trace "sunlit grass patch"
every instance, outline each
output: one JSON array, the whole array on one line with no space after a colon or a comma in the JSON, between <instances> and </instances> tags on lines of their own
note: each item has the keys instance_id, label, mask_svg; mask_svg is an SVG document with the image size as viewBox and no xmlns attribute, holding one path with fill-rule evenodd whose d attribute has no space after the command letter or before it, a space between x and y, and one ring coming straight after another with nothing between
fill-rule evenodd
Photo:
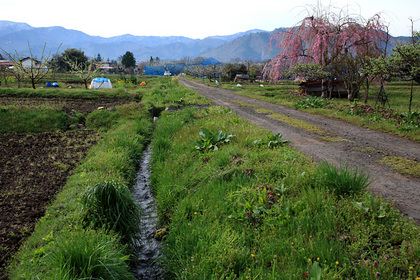
<instances>
[{"instance_id":1,"label":"sunlit grass patch","mask_svg":"<svg viewBox=\"0 0 420 280\"><path fill-rule=\"evenodd\" d=\"M262 108L259 108L254 110L258 113L264 114L268 114L268 117L272 119L280 121L288 125L301 129L305 130L309 132L324 136L332 136L332 133L328 131L317 126L311 124L307 122L293 118L274 112L274 111Z\"/></svg>"},{"instance_id":2,"label":"sunlit grass patch","mask_svg":"<svg viewBox=\"0 0 420 280\"><path fill-rule=\"evenodd\" d=\"M329 142L334 142L332 143L341 142L354 142L354 141L347 139L339 137L327 136L320 136L319 139Z\"/></svg>"},{"instance_id":3,"label":"sunlit grass patch","mask_svg":"<svg viewBox=\"0 0 420 280\"><path fill-rule=\"evenodd\" d=\"M406 158L393 156L383 156L381 160L379 162L384 164L389 167L397 171L398 173L403 174L411 175L413 176L420 177L420 163Z\"/></svg>"}]
</instances>

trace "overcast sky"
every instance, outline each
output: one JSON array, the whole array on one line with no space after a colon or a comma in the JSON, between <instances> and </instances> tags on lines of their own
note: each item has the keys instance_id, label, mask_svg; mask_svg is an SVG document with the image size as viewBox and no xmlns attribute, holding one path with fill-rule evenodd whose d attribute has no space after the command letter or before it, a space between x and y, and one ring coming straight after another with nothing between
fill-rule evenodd
<instances>
[{"instance_id":1,"label":"overcast sky","mask_svg":"<svg viewBox=\"0 0 420 280\"><path fill-rule=\"evenodd\" d=\"M233 0L213 0L209 1L191 0L128 0L110 1L82 0L63 1L51 0L0 0L1 20L24 22L34 27L41 27L60 26L81 31L91 35L109 37L126 34L151 36L184 36L192 38L202 38L215 35L227 35L254 29L260 29L270 31L280 27L290 27L295 25L305 16L308 5L316 5L318 0L245 0L239 1ZM331 5L340 8L348 8L352 13L361 15L366 19L371 17L377 13L381 13L385 22L389 24L391 36L409 36L411 28L410 18L417 20L414 25L414 30L420 30L420 0L414 0L319 0L323 6Z\"/></svg>"}]
</instances>

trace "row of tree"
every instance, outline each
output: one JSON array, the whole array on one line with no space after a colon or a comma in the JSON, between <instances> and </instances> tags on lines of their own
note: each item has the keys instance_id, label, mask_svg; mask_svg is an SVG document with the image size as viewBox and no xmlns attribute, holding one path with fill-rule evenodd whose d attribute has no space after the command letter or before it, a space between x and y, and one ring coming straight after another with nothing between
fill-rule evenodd
<instances>
[{"instance_id":1,"label":"row of tree","mask_svg":"<svg viewBox=\"0 0 420 280\"><path fill-rule=\"evenodd\" d=\"M62 52L51 56L51 53L46 54L45 49L46 45L45 44L40 58L36 58L33 54L29 43L28 41L29 57L23 58L16 52L13 54L1 49L8 60L13 63L13 67L3 67L0 69L3 75L5 82L7 82L7 76L10 75L16 78L19 88L21 85L21 80L29 80L33 88L35 89L40 80L44 78L49 72L62 72L74 74L82 81L86 88L88 88L88 84L93 77L100 75L103 70L101 68L103 61L99 53L95 59L88 60L90 59L82 51L74 48L69 48ZM124 55L120 57L121 65L114 61L116 68L121 72L125 69L134 69L136 62L133 53L127 51ZM23 61L29 61L29 64L25 62ZM0 58L3 59L3 55Z\"/></svg>"}]
</instances>

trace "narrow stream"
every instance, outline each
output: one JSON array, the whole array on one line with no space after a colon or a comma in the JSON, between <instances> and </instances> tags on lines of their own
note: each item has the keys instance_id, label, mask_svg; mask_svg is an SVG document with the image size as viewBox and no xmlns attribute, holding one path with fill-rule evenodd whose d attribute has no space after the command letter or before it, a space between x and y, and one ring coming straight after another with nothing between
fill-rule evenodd
<instances>
[{"instance_id":1,"label":"narrow stream","mask_svg":"<svg viewBox=\"0 0 420 280\"><path fill-rule=\"evenodd\" d=\"M161 270L159 266L160 249L161 247L160 242L153 238L156 230L157 216L156 203L149 186L150 184L150 172L149 168L151 157L151 148L150 144L143 154L133 191L133 195L143 210L143 214L141 223L142 231L140 244L135 248L137 257L136 275L138 279L150 280L161 279Z\"/></svg>"}]
</instances>

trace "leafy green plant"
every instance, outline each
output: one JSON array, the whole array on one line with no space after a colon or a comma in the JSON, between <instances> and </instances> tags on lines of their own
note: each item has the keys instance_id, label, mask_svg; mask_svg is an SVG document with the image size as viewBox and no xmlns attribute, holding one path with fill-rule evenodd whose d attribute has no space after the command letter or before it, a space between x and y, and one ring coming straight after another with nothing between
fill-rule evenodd
<instances>
[{"instance_id":1,"label":"leafy green plant","mask_svg":"<svg viewBox=\"0 0 420 280\"><path fill-rule=\"evenodd\" d=\"M255 145L262 146L266 146L270 148L274 147L281 146L290 142L291 141L282 139L282 135L279 133L275 135L274 136L271 132L270 135L268 135L266 139L262 139L256 140L253 142Z\"/></svg>"},{"instance_id":2,"label":"leafy green plant","mask_svg":"<svg viewBox=\"0 0 420 280\"><path fill-rule=\"evenodd\" d=\"M124 247L120 245L118 240L113 236L91 230L87 231L80 231L68 236L67 235L57 239L54 251L48 257L50 261L50 265L57 268L56 275L57 279L135 279L131 273L127 263L129 256L124 254Z\"/></svg>"},{"instance_id":3,"label":"leafy green plant","mask_svg":"<svg viewBox=\"0 0 420 280\"><path fill-rule=\"evenodd\" d=\"M208 129L204 127L200 129L199 135L201 139L194 141L192 141L192 145L193 143L195 148L196 149L200 151L207 150L218 150L218 146L224 143L226 143L230 142L230 139L236 135L232 134L227 134L220 130L216 132L213 132Z\"/></svg>"},{"instance_id":4,"label":"leafy green plant","mask_svg":"<svg viewBox=\"0 0 420 280\"><path fill-rule=\"evenodd\" d=\"M343 167L341 163L339 168L329 163L325 161L319 164L317 170L319 177L318 183L322 186L324 186L332 192L337 195L349 195L354 194L367 189L371 182L369 182L369 174L368 174L362 170L359 171L357 167L353 170L350 169L347 162Z\"/></svg>"},{"instance_id":5,"label":"leafy green plant","mask_svg":"<svg viewBox=\"0 0 420 280\"><path fill-rule=\"evenodd\" d=\"M297 109L304 108L326 108L326 107L330 102L329 100L324 98L318 97L312 97L312 96L304 100L300 100L295 103L295 108Z\"/></svg>"},{"instance_id":6,"label":"leafy green plant","mask_svg":"<svg viewBox=\"0 0 420 280\"><path fill-rule=\"evenodd\" d=\"M384 218L386 215L386 204L381 202L381 201L376 200L372 195L368 194L367 194L364 202L354 202L355 207L358 209L370 214L372 217L380 219L380 218Z\"/></svg>"},{"instance_id":7,"label":"leafy green plant","mask_svg":"<svg viewBox=\"0 0 420 280\"><path fill-rule=\"evenodd\" d=\"M127 243L139 237L140 232L141 208L135 202L128 187L113 181L103 181L87 188L81 199L84 206L85 215L84 215L83 219L86 225L92 224L95 228L102 228L104 227L109 230L113 230L120 234Z\"/></svg>"},{"instance_id":8,"label":"leafy green plant","mask_svg":"<svg viewBox=\"0 0 420 280\"><path fill-rule=\"evenodd\" d=\"M400 126L398 126L398 129L402 131L410 131L418 129L420 126L420 113L416 111L411 111L413 112L405 112L400 114L401 119L400 124Z\"/></svg>"},{"instance_id":9,"label":"leafy green plant","mask_svg":"<svg viewBox=\"0 0 420 280\"><path fill-rule=\"evenodd\" d=\"M320 267L318 262L316 261L312 264L311 273L311 280L321 280L322 271Z\"/></svg>"}]
</instances>

